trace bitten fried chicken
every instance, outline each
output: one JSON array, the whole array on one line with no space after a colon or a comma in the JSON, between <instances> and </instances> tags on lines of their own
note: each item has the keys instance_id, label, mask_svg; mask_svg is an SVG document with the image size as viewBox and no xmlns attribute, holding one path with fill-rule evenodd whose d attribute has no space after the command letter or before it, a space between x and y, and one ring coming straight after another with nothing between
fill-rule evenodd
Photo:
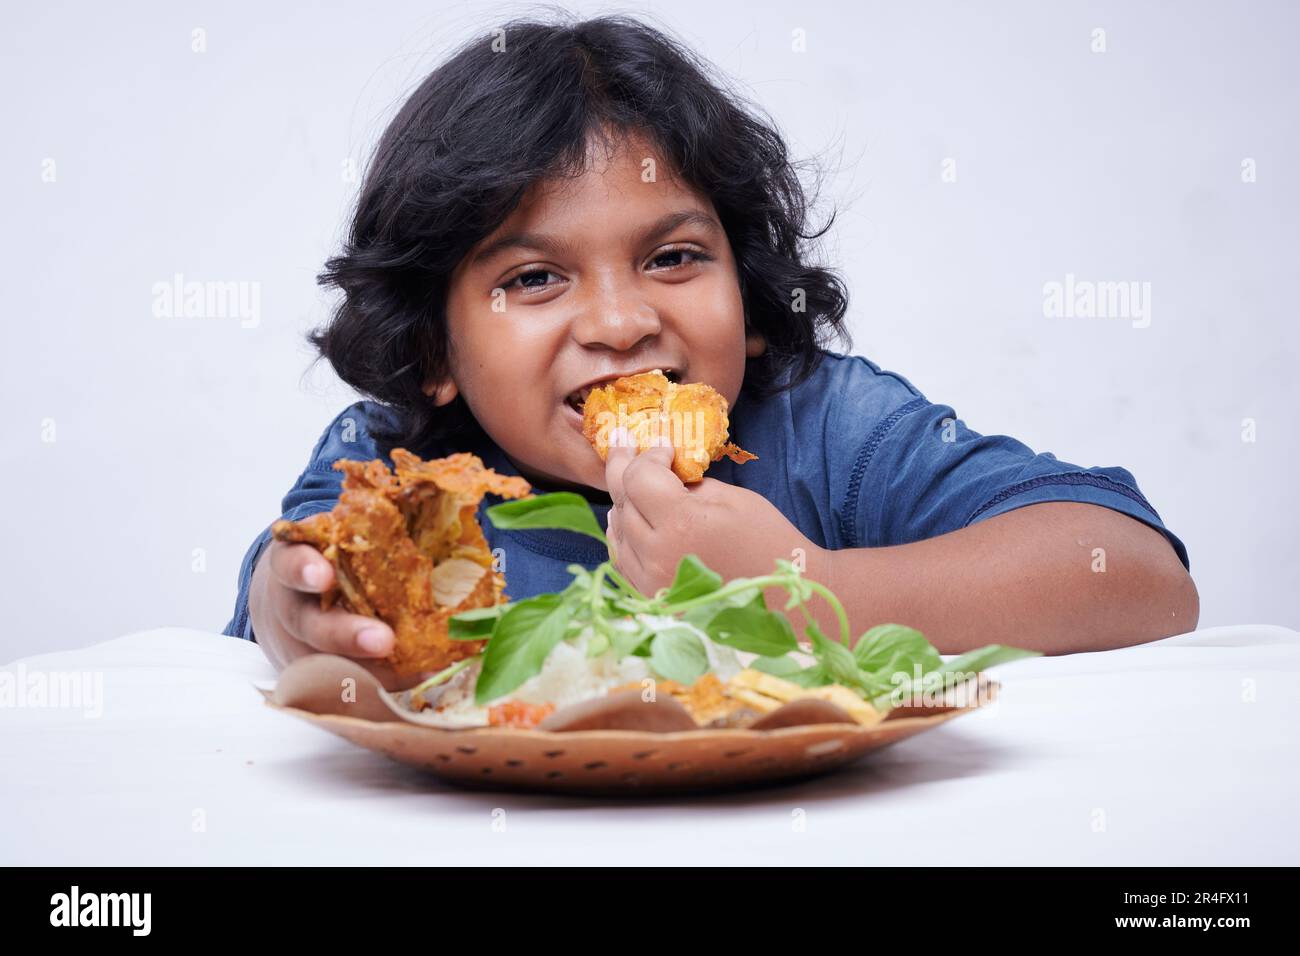
<instances>
[{"instance_id":1,"label":"bitten fried chicken","mask_svg":"<svg viewBox=\"0 0 1300 956\"><path fill-rule=\"evenodd\" d=\"M610 431L617 426L626 427L636 442L638 452L654 447L661 434L670 438L674 449L672 471L686 484L700 481L711 462L726 456L739 465L758 457L727 441L729 425L726 398L705 383L679 384L671 381L660 369L620 378L605 386L593 389L583 405L583 433L603 461L607 459Z\"/></svg>"},{"instance_id":2,"label":"bitten fried chicken","mask_svg":"<svg viewBox=\"0 0 1300 956\"><path fill-rule=\"evenodd\" d=\"M337 603L350 612L380 618L393 629L396 641L389 662L399 675L438 670L481 651L484 641L450 640L448 622L452 614L505 602L505 577L493 568L493 557L476 517L477 507L487 492L506 498L530 497L531 487L523 478L501 475L485 467L477 456L464 452L427 462L399 447L390 455L396 469L391 472L382 460L337 462L334 467L345 474L341 496L333 510L294 522L275 521L271 530L277 541L312 544L333 564L337 585L320 596L323 610Z\"/></svg>"}]
</instances>

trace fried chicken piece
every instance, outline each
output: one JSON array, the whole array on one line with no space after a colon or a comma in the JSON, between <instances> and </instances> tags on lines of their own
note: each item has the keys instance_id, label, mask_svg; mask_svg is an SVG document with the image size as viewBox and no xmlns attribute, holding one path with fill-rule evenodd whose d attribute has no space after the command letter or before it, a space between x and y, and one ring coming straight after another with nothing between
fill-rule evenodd
<instances>
[{"instance_id":1,"label":"fried chicken piece","mask_svg":"<svg viewBox=\"0 0 1300 956\"><path fill-rule=\"evenodd\" d=\"M464 558L491 568L492 557L476 517L479 502L487 492L506 498L519 498L529 496L530 486L523 478L500 475L485 467L478 457L468 453L457 453L442 459L424 461L404 449L397 448L392 453L398 487L397 502L407 519L410 535L419 550L437 561Z\"/></svg>"},{"instance_id":2,"label":"fried chicken piece","mask_svg":"<svg viewBox=\"0 0 1300 956\"><path fill-rule=\"evenodd\" d=\"M337 462L334 467L344 473L343 489L334 510L295 522L277 521L271 528L276 540L314 545L336 569L336 586L320 596L323 610L337 603L349 611L381 619L393 629L396 640L389 662L400 675L437 670L480 651L484 642L450 640L449 619L454 613L504 602L504 576L493 568L493 557L476 517L478 505L487 492L509 498L529 497L531 489L525 479L496 474L472 454L460 453L427 462L401 448L392 450L395 473L382 460Z\"/></svg>"},{"instance_id":3,"label":"fried chicken piece","mask_svg":"<svg viewBox=\"0 0 1300 956\"><path fill-rule=\"evenodd\" d=\"M654 446L661 435L669 438L674 448L672 471L685 483L699 482L711 462L726 456L738 464L757 458L727 440L729 424L726 398L705 383L680 384L671 381L660 369L618 379L608 385L592 390L583 405L583 433L603 461L607 459L610 430L620 425L627 428L636 441L638 453Z\"/></svg>"}]
</instances>

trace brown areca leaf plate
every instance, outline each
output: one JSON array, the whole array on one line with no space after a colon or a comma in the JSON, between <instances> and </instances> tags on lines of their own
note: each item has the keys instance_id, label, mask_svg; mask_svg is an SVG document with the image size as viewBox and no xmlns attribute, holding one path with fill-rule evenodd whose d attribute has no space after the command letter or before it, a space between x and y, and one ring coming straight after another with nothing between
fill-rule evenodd
<instances>
[{"instance_id":1,"label":"brown areca leaf plate","mask_svg":"<svg viewBox=\"0 0 1300 956\"><path fill-rule=\"evenodd\" d=\"M547 718L546 726L575 728L556 730L486 727L444 730L403 706L355 661L331 655L312 655L293 662L281 674L275 690L262 692L268 705L369 749L458 785L481 789L583 794L659 794L701 792L770 783L813 776L844 766L867 754L933 728L994 700L999 686L982 674L961 693L932 704L897 707L875 726L859 724L832 703L807 699L791 701L745 728L691 728L681 722L686 711L665 695L657 701L643 701L636 691L562 707Z\"/></svg>"}]
</instances>

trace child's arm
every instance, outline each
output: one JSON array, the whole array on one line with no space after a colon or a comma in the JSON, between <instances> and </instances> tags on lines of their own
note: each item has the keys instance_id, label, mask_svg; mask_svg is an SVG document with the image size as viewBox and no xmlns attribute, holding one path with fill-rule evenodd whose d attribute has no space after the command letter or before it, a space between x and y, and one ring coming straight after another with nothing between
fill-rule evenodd
<instances>
[{"instance_id":1,"label":"child's arm","mask_svg":"<svg viewBox=\"0 0 1300 956\"><path fill-rule=\"evenodd\" d=\"M1067 502L1033 504L932 539L891 547L830 551L817 548L809 553L808 576L825 582L842 601L855 628L854 637L875 623L898 622L918 628L942 653L959 653L985 644L1000 643L1036 649L1049 654L1102 650L1140 643L1196 629L1200 604L1194 582L1163 535L1133 518L1101 506ZM824 607L813 612L829 635L834 617Z\"/></svg>"},{"instance_id":2,"label":"child's arm","mask_svg":"<svg viewBox=\"0 0 1300 956\"><path fill-rule=\"evenodd\" d=\"M854 639L875 624L894 622L918 628L943 653L957 653L992 642L1056 653L1097 650L1144 642L1195 629L1199 611L1196 587L1168 541L1159 532L1126 515L1098 505L1073 502L1033 503L929 539L890 547L825 550L808 539L770 501L751 491L708 479L686 487L668 470L672 449L650 449L634 457L630 448L612 448L606 470L613 505L608 524L619 570L647 594L670 583L677 560L692 552L726 579L770 573L777 558L803 562L806 575L828 585L846 607ZM810 607L826 635L838 634L836 619L826 604L817 600ZM777 589L766 595L769 607L783 607L786 595Z\"/></svg>"}]
</instances>

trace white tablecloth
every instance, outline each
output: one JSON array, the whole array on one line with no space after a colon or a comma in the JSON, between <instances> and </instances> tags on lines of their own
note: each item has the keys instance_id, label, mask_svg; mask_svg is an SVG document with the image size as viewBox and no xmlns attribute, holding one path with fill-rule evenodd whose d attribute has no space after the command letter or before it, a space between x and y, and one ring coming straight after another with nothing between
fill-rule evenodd
<instances>
[{"instance_id":1,"label":"white tablecloth","mask_svg":"<svg viewBox=\"0 0 1300 956\"><path fill-rule=\"evenodd\" d=\"M175 628L138 633L80 650L32 657L7 666L10 696L0 707L0 864L75 864L672 864L1292 864L1300 863L1300 634L1281 627L1245 626L1207 630L1135 648L1018 662L994 670L1003 687L999 702L822 778L764 790L684 798L617 800L460 791L268 708L252 685L275 677L257 646L228 637ZM35 686L75 672L102 681L102 701L84 698L75 706L43 706Z\"/></svg>"}]
</instances>

